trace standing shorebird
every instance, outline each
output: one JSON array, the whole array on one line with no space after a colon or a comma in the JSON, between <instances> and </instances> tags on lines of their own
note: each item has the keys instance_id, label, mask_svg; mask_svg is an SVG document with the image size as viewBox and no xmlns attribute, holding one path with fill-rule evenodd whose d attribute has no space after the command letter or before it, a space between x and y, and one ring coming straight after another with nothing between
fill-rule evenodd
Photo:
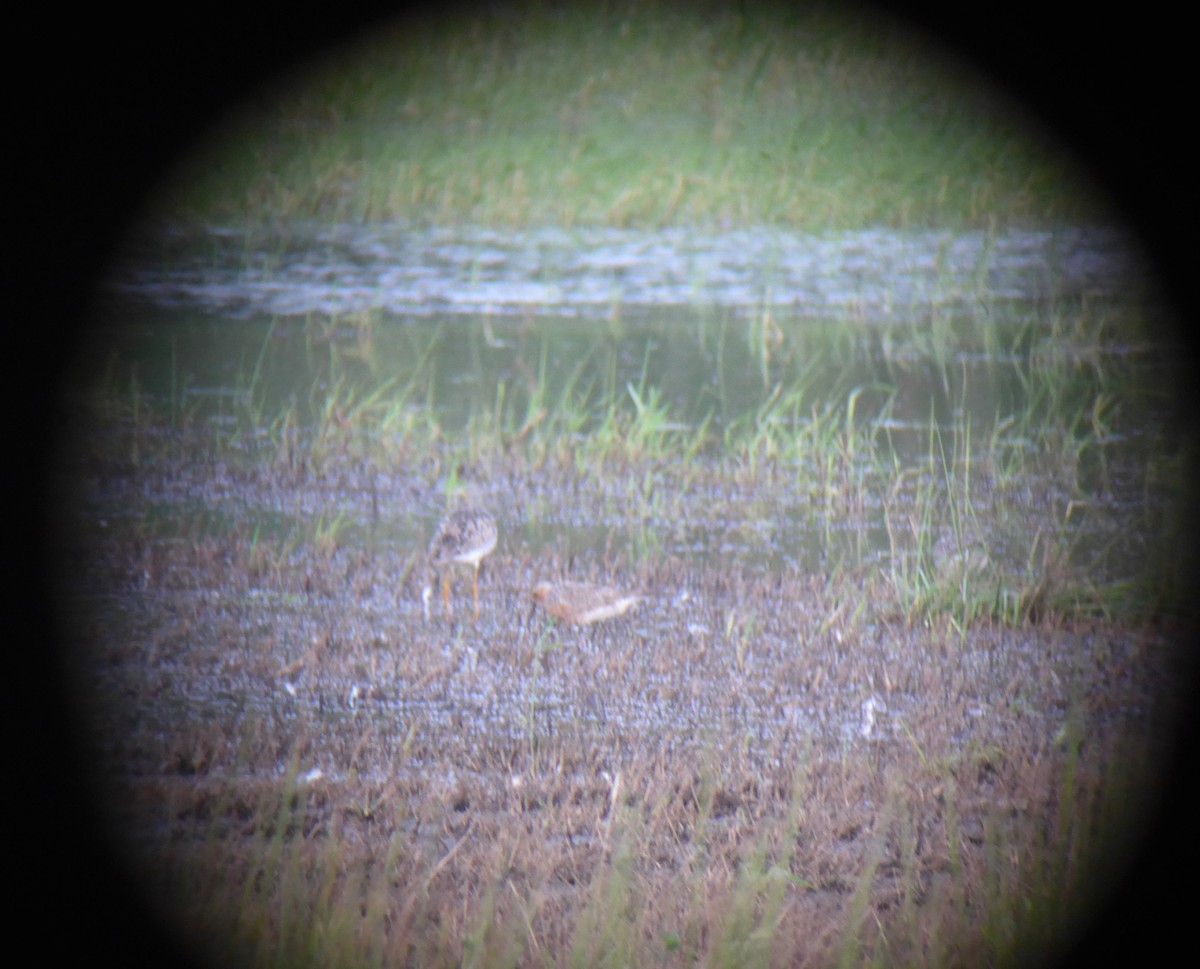
<instances>
[{"instance_id":1,"label":"standing shorebird","mask_svg":"<svg viewBox=\"0 0 1200 969\"><path fill-rule=\"evenodd\" d=\"M642 600L642 595L625 593L613 588L572 581L565 581L554 583L544 581L537 584L532 591L532 599L551 615L570 623L582 626L621 616Z\"/></svg>"},{"instance_id":2,"label":"standing shorebird","mask_svg":"<svg viewBox=\"0 0 1200 969\"><path fill-rule=\"evenodd\" d=\"M431 541L428 552L429 563L440 573L446 619L452 618L449 599L451 580L450 569L454 564L469 565L473 570L472 589L475 621L478 622L478 575L482 559L495 550L498 534L496 523L491 514L475 508L465 508L450 512L441 522Z\"/></svg>"}]
</instances>

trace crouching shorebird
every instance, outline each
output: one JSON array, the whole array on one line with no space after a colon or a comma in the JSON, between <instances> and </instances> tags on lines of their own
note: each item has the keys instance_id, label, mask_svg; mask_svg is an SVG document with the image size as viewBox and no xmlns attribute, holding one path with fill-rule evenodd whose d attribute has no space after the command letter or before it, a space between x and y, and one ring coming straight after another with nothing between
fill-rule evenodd
<instances>
[{"instance_id":1,"label":"crouching shorebird","mask_svg":"<svg viewBox=\"0 0 1200 969\"><path fill-rule=\"evenodd\" d=\"M642 595L624 593L617 589L578 582L568 581L553 583L544 581L537 584L532 591L533 600L551 615L569 623L583 626L621 616L641 601Z\"/></svg>"},{"instance_id":2,"label":"crouching shorebird","mask_svg":"<svg viewBox=\"0 0 1200 969\"><path fill-rule=\"evenodd\" d=\"M479 509L465 508L450 512L441 522L431 541L428 552L429 562L440 574L446 619L452 618L449 598L451 581L450 568L455 565L467 565L473 569L472 590L475 622L478 622L478 575L482 559L492 552L496 545L498 533L494 518L488 513Z\"/></svg>"}]
</instances>

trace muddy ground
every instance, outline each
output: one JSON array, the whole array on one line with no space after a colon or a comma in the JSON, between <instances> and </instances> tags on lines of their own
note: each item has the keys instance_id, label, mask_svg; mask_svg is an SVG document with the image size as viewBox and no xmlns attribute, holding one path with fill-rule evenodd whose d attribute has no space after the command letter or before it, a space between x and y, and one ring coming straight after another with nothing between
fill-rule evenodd
<instances>
[{"instance_id":1,"label":"muddy ground","mask_svg":"<svg viewBox=\"0 0 1200 969\"><path fill-rule=\"evenodd\" d=\"M149 894L205 955L220 925L230 928L218 957L286 952L297 921L325 927L294 947L317 962L347 962L347 951L318 944L340 925L356 961L549 965L576 959L680 965L740 962L747 945L770 964L823 965L846 958L976 964L1061 942L1122 854L1112 832L1136 821L1144 792L1152 792L1170 706L1171 635L1156 626L1049 615L1015 626L905 617L878 568L815 573L734 557L733 563L622 542L620 513L607 520L607 542L584 548L563 528L533 543L528 518L587 519L567 485L529 495L519 466L468 467L500 521L501 541L480 575L480 622L471 621L469 572L456 574L453 619L443 617L436 593L426 610L424 548L444 501L430 466L330 460L319 474L262 464L198 464L180 447L132 460L124 437L118 447L92 441L64 472L63 598L75 645L70 656L103 815ZM590 629L565 628L534 609L528 593L537 579L565 577L622 584L647 596L633 614ZM348 510L353 527L312 532L266 523L265 493L285 509ZM380 518L402 519L399 533L374 529Z\"/></svg>"}]
</instances>

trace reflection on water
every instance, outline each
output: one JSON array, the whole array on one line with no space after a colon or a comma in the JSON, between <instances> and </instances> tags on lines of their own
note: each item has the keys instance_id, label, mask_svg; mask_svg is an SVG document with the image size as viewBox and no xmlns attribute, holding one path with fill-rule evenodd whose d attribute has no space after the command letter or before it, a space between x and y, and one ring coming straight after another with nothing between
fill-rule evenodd
<instances>
[{"instance_id":1,"label":"reflection on water","mask_svg":"<svg viewBox=\"0 0 1200 969\"><path fill-rule=\"evenodd\" d=\"M127 261L85 360L98 425L81 439L71 537L85 545L74 593L90 597L115 663L102 664L112 694L173 698L145 704L125 761L172 759L180 709L235 733L246 720L288 738L313 717L356 750L365 718L418 770L471 761L484 748L505 764L535 728L552 737L566 726L614 750L632 738L702 743L704 729L732 725L760 766L797 758L796 737L827 737L832 747L888 734L888 725L955 702L953 744L1005 742L1015 711L1048 737L1095 664L1096 644L1062 628L1030 633L1017 621L964 629L953 650L904 616L904 592L981 590L988 606L1027 602L1047 588L1132 585L1147 573L1156 522L1173 484L1161 414L1172 380L1170 351L1146 338L1155 310L1129 245L1116 233L1079 231L982 235L878 232L809 237L780 233L480 232L330 228L270 240L241 233L164 237ZM469 630L423 619L421 557L446 502L445 483L461 470L499 522L500 544L484 565L482 623ZM598 648L544 630L532 615L528 592L539 578L615 576L650 585L647 605ZM330 776L360 754L321 760ZM600 681L619 665L623 689Z\"/></svg>"},{"instance_id":2,"label":"reflection on water","mask_svg":"<svg viewBox=\"0 0 1200 969\"><path fill-rule=\"evenodd\" d=\"M166 231L142 240L113 284L119 293L163 306L196 307L227 316L345 314L374 310L403 315L509 314L595 317L609 315L615 307L788 307L801 315L822 316L853 311L865 320L896 320L937 307L974 307L982 300L1041 300L1086 295L1111 296L1128 290L1139 271L1129 240L1115 231L1076 228L977 232L870 230L812 235L773 229L731 231L586 229L497 230L403 226L317 226L293 228L286 236L247 230L213 230L199 234Z\"/></svg>"},{"instance_id":3,"label":"reflection on water","mask_svg":"<svg viewBox=\"0 0 1200 969\"><path fill-rule=\"evenodd\" d=\"M534 551L561 542L585 554L623 542L638 553L811 571L883 559L897 551L898 528L919 545L938 522L922 520L889 481L918 491L935 471L962 480L983 520L992 508L1020 507L1003 522L972 525L996 556L1023 563L1039 530L1071 527L1078 555L1108 554L1126 513L1144 501L1142 465L1156 438L1149 432L1169 357L1138 334L1147 325L1146 285L1130 243L1116 232L1075 229L991 234L879 231L807 236L775 230L721 234L603 230L516 231L318 227L270 238L248 232L164 233L132 254L114 283L116 302L96 353L184 420L242 429L249 448L257 437L278 448L279 426L305 436L337 423L357 428L366 452L386 453L407 423L423 421L460 462L469 456L471 437L518 440L533 426L551 448L488 498L497 509L521 508L504 526ZM365 540L419 545L442 499L431 491L414 520L412 490L398 495L390 476L369 465L342 482L338 527ZM619 468L588 468L592 436L630 423L649 407L657 416L654 434L706 432L685 488L674 471L631 479ZM283 513L269 484L255 497L250 475L233 502L259 528L286 529L296 514L324 515L322 495ZM159 484L205 496L219 483L203 468ZM767 473L724 465L734 441L763 440L736 460L764 460ZM539 496L564 489L564 462L574 469L570 494L550 503ZM1071 415L1072 430L1047 442L1045 429ZM1004 479L1009 465L1022 469L1019 484ZM952 552L971 562L972 548Z\"/></svg>"}]
</instances>

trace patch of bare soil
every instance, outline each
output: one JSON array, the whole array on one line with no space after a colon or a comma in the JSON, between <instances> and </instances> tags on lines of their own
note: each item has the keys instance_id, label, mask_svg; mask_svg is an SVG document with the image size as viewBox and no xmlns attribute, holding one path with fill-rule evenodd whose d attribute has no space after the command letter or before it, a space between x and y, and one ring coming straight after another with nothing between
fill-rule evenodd
<instances>
[{"instance_id":1,"label":"patch of bare soil","mask_svg":"<svg viewBox=\"0 0 1200 969\"><path fill-rule=\"evenodd\" d=\"M255 528L252 515L202 525L194 502L163 467L100 475L85 483L87 520L76 527L65 605L77 621L78 684L104 789L97 796L115 833L182 931L210 941L214 925L234 925L252 959L286 945L298 919L312 928L304 956L339 963L347 953L325 939L405 964L513 961L538 966L626 951L627 962L681 965L743 960L761 945L770 964L825 965L855 953L895 961L967 963L1053 942L1087 899L1092 872L1108 870L1111 832L1138 816L1138 790L1151 788L1168 698L1169 641L1154 629L1047 619L1027 626L905 624L879 577L695 565L675 553L632 557L524 541L518 524L535 506L518 502L502 518L501 541L480 574L480 623L471 622L469 572L456 575L454 619L444 620L436 593L427 613L422 551L434 518L418 515L411 544L334 537L307 543ZM633 587L646 597L627 616L579 630L535 612L529 593L538 579L566 577ZM327 469L322 487L330 508L354 500L346 477ZM537 498L556 520L575 515L567 488ZM397 494L430 494L426 480L394 468ZM147 508L131 513L129 495L164 495L156 527ZM275 490L280 508L299 508L303 497L283 480Z\"/></svg>"}]
</instances>

